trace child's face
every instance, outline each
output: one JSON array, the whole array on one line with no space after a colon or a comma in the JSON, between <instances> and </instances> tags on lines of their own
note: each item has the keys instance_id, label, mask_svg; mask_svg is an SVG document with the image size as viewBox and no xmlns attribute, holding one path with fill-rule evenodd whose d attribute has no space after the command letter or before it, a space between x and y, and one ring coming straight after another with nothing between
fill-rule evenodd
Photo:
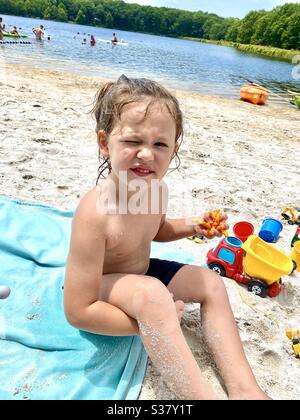
<instances>
[{"instance_id":1,"label":"child's face","mask_svg":"<svg viewBox=\"0 0 300 420\"><path fill-rule=\"evenodd\" d=\"M162 179L166 173L177 147L175 140L176 136L176 126L173 118L164 104L158 103L154 103L148 110L146 117L145 114L148 103L132 103L124 106L119 120L108 137L105 132L101 131L98 134L98 142L102 155L110 158L112 170L112 175L114 179L119 178L120 171L126 171L128 181L136 178L143 179L148 182L154 179Z\"/></svg>"}]
</instances>

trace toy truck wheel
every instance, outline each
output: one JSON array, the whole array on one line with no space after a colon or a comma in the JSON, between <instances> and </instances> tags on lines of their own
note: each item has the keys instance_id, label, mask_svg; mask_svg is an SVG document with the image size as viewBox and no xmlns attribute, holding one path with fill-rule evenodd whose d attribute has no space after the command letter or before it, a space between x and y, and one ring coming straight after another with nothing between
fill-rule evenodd
<instances>
[{"instance_id":1,"label":"toy truck wheel","mask_svg":"<svg viewBox=\"0 0 300 420\"><path fill-rule=\"evenodd\" d=\"M258 279L251 279L248 284L248 291L263 298L264 298L268 295L268 291L267 287L265 283Z\"/></svg>"},{"instance_id":2,"label":"toy truck wheel","mask_svg":"<svg viewBox=\"0 0 300 420\"><path fill-rule=\"evenodd\" d=\"M279 282L276 282L270 285L268 289L268 296L273 297L275 297L279 295L282 289L282 283L281 278Z\"/></svg>"},{"instance_id":3,"label":"toy truck wheel","mask_svg":"<svg viewBox=\"0 0 300 420\"><path fill-rule=\"evenodd\" d=\"M221 276L225 277L226 276L226 272L224 268L221 264L217 263L212 263L208 264L208 266L211 270L215 272Z\"/></svg>"},{"instance_id":4,"label":"toy truck wheel","mask_svg":"<svg viewBox=\"0 0 300 420\"><path fill-rule=\"evenodd\" d=\"M293 266L293 270L292 268L291 275L297 268L297 263L293 260L292 259Z\"/></svg>"}]
</instances>

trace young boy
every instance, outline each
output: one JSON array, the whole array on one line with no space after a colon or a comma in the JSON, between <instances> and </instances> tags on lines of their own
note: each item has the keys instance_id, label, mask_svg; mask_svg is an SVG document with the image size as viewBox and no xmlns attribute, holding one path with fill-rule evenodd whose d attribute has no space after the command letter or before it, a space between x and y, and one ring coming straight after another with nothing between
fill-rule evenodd
<instances>
[{"instance_id":1,"label":"young boy","mask_svg":"<svg viewBox=\"0 0 300 420\"><path fill-rule=\"evenodd\" d=\"M166 192L161 182L178 150L182 133L182 116L177 100L161 86L147 79L129 79L123 76L115 83L108 83L100 90L94 110L97 123L96 129L101 161L98 180L108 170L108 176L104 182L86 194L80 203L73 221L72 234L65 279L65 312L70 323L77 328L97 334L121 336L139 334L152 361L170 388L182 399L215 399L216 395L205 382L180 328L180 321L183 311L184 302L200 302L202 326L207 340L225 383L230 399L267 399L266 394L258 386L244 353L222 279L210 270L190 265L150 258L151 241L171 241L200 233L208 237L220 236L219 231L208 232L184 219L172 220L166 217L166 210L162 204ZM225 214L220 222L227 228Z\"/></svg>"}]
</instances>

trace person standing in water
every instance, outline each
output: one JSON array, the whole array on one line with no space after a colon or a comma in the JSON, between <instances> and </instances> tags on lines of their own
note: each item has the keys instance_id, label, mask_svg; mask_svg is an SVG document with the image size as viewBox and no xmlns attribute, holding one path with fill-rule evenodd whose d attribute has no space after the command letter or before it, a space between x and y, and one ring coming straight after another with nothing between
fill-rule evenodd
<instances>
[{"instance_id":1,"label":"person standing in water","mask_svg":"<svg viewBox=\"0 0 300 420\"><path fill-rule=\"evenodd\" d=\"M32 29L32 31L35 35L36 36L36 40L42 40L42 39L44 36L44 29L43 25L39 25L41 26Z\"/></svg>"},{"instance_id":2,"label":"person standing in water","mask_svg":"<svg viewBox=\"0 0 300 420\"><path fill-rule=\"evenodd\" d=\"M111 41L113 44L118 43L118 39L116 33L113 33L113 39Z\"/></svg>"},{"instance_id":3,"label":"person standing in water","mask_svg":"<svg viewBox=\"0 0 300 420\"><path fill-rule=\"evenodd\" d=\"M91 35L90 40L90 44L93 48L94 45L95 47L96 41L93 35Z\"/></svg>"},{"instance_id":4,"label":"person standing in water","mask_svg":"<svg viewBox=\"0 0 300 420\"><path fill-rule=\"evenodd\" d=\"M2 21L3 23L3 20L1 16L0 18L0 41L4 40L3 39L3 34L5 26L6 25L3 25Z\"/></svg>"}]
</instances>

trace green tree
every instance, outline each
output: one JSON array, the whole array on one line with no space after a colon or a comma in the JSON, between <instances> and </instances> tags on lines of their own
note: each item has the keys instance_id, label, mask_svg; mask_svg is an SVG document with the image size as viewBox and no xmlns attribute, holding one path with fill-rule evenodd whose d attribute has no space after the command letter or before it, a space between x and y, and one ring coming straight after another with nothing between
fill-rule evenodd
<instances>
[{"instance_id":1,"label":"green tree","mask_svg":"<svg viewBox=\"0 0 300 420\"><path fill-rule=\"evenodd\" d=\"M93 2L90 0L81 0L81 4L80 8L82 11L83 15L85 15L86 19L86 24L93 24L94 20L94 10L95 6Z\"/></svg>"},{"instance_id":2,"label":"green tree","mask_svg":"<svg viewBox=\"0 0 300 420\"><path fill-rule=\"evenodd\" d=\"M114 27L114 20L112 15L109 11L107 14L106 12L105 19L105 27L112 28Z\"/></svg>"},{"instance_id":3,"label":"green tree","mask_svg":"<svg viewBox=\"0 0 300 420\"><path fill-rule=\"evenodd\" d=\"M193 13L193 20L191 30L191 36L194 37L203 38L204 33L203 28L204 23L206 18L205 19L205 14L201 12L195 12L197 13Z\"/></svg>"},{"instance_id":4,"label":"green tree","mask_svg":"<svg viewBox=\"0 0 300 420\"><path fill-rule=\"evenodd\" d=\"M100 3L95 7L94 12L94 24L98 26L104 26L105 24L105 11L102 4Z\"/></svg>"},{"instance_id":5,"label":"green tree","mask_svg":"<svg viewBox=\"0 0 300 420\"><path fill-rule=\"evenodd\" d=\"M223 18L211 13L197 12L192 12L171 8L163 7L141 6L137 4L128 4L121 0L0 0L0 11L3 13L64 21L70 21L88 25L97 25L124 30L135 31L178 37L186 36L218 40L226 39L230 41L248 44L258 44L288 48L299 48L300 8L300 3L287 3L268 12L264 11L251 11L242 19Z\"/></svg>"},{"instance_id":6,"label":"green tree","mask_svg":"<svg viewBox=\"0 0 300 420\"><path fill-rule=\"evenodd\" d=\"M82 9L80 8L77 14L76 19L75 18L76 23L84 25L88 23L87 20L87 19Z\"/></svg>"},{"instance_id":7,"label":"green tree","mask_svg":"<svg viewBox=\"0 0 300 420\"><path fill-rule=\"evenodd\" d=\"M61 2L58 6L57 11L57 18L59 21L66 22L68 21L68 16L66 8L64 4L62 3Z\"/></svg>"},{"instance_id":8,"label":"green tree","mask_svg":"<svg viewBox=\"0 0 300 420\"><path fill-rule=\"evenodd\" d=\"M266 45L266 30L269 26L271 21L271 17L266 11L265 15L263 15L255 22L254 27L254 32L250 40L250 43L256 45Z\"/></svg>"},{"instance_id":9,"label":"green tree","mask_svg":"<svg viewBox=\"0 0 300 420\"><path fill-rule=\"evenodd\" d=\"M265 11L250 11L245 17L242 21L240 26L239 27L237 38L237 41L244 44L249 44L251 43L251 39L254 34L254 30L255 24L259 19L261 15Z\"/></svg>"},{"instance_id":10,"label":"green tree","mask_svg":"<svg viewBox=\"0 0 300 420\"><path fill-rule=\"evenodd\" d=\"M24 7L28 16L33 17L39 16L39 15L41 11L39 7L39 3L35 0L26 0L24 3Z\"/></svg>"},{"instance_id":11,"label":"green tree","mask_svg":"<svg viewBox=\"0 0 300 420\"><path fill-rule=\"evenodd\" d=\"M25 16L27 12L26 7L26 6L23 0L16 0L10 3L11 10L8 12L14 15L20 15ZM7 1L5 0L0 0L0 8L1 12L3 10L2 6L2 2L5 3L3 2L7 3Z\"/></svg>"},{"instance_id":12,"label":"green tree","mask_svg":"<svg viewBox=\"0 0 300 420\"><path fill-rule=\"evenodd\" d=\"M286 30L284 30L281 36L281 43L283 48L292 49L300 49L300 30L299 32L300 24L300 10L292 14L287 21L287 26Z\"/></svg>"}]
</instances>

